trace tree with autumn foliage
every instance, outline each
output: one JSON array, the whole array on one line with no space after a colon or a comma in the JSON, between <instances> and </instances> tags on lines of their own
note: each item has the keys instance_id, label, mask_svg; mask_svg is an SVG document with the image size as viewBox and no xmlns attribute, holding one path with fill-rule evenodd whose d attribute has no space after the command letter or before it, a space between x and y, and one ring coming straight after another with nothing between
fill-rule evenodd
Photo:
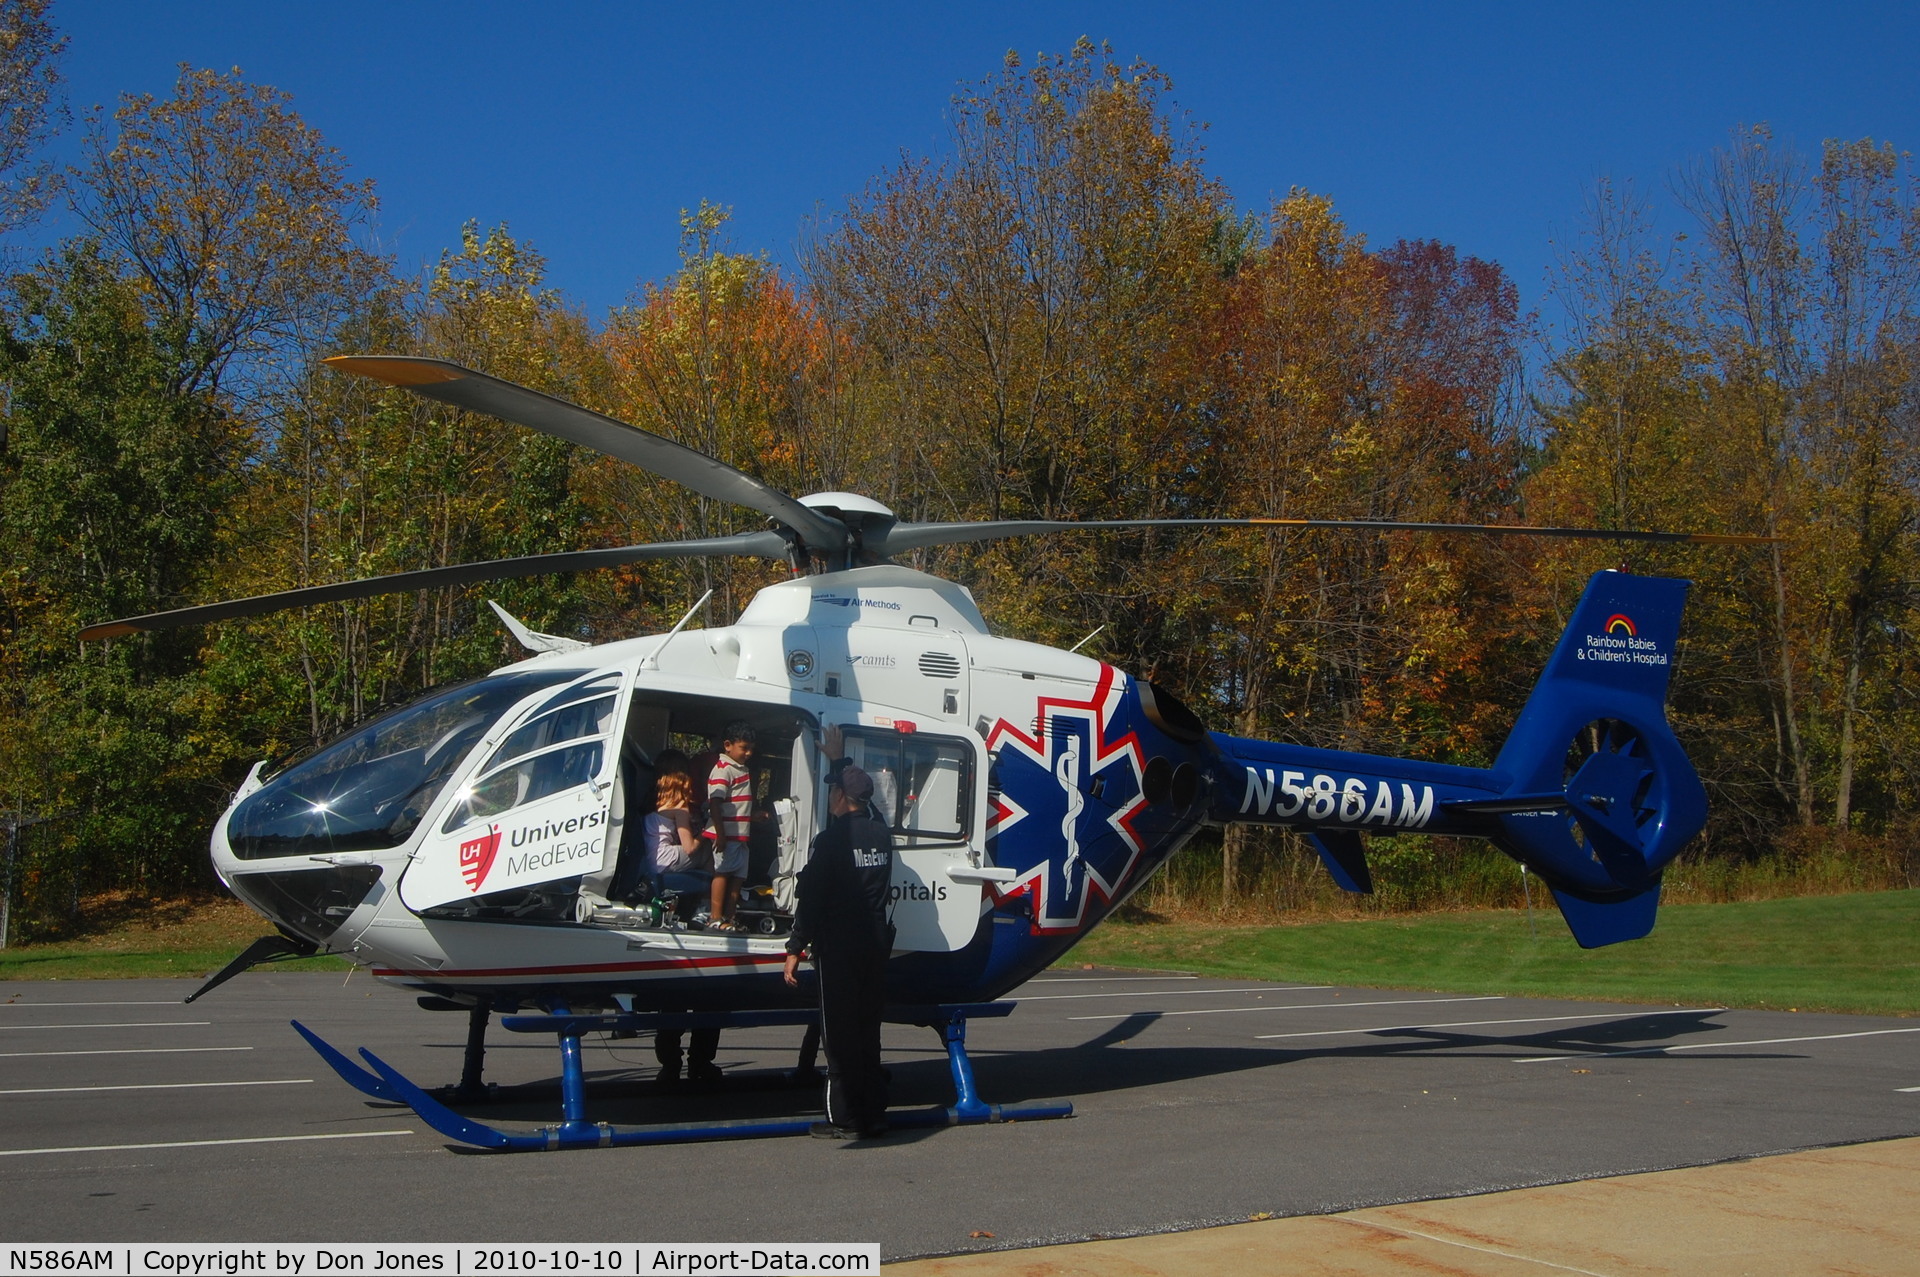
<instances>
[{"instance_id":1,"label":"tree with autumn foliage","mask_svg":"<svg viewBox=\"0 0 1920 1277\"><path fill-rule=\"evenodd\" d=\"M59 65L67 40L58 34L48 16L49 0L0 0L0 238L36 221L55 198L60 185L60 170L41 153L68 120Z\"/></svg>"},{"instance_id":2,"label":"tree with autumn foliage","mask_svg":"<svg viewBox=\"0 0 1920 1277\"><path fill-rule=\"evenodd\" d=\"M1237 275L1223 351L1218 445L1233 461L1221 471L1229 511L1244 516L1493 523L1511 511L1518 450L1511 389L1519 354L1518 299L1501 270L1435 243L1401 243L1377 252L1346 230L1327 199L1298 193L1275 205L1268 238ZM1491 543L1399 535L1260 532L1220 539L1230 570L1220 574L1220 605L1233 656L1221 703L1241 731L1352 749L1417 749L1466 760L1486 753L1486 717L1500 690L1486 666L1504 631L1459 611L1498 594L1513 551Z\"/></svg>"},{"instance_id":3,"label":"tree with autumn foliage","mask_svg":"<svg viewBox=\"0 0 1920 1277\"><path fill-rule=\"evenodd\" d=\"M1223 731L1483 765L1497 749L1589 572L1614 566L1695 580L1672 711L1713 797L1705 854L1731 860L1824 845L1893 853L1920 794L1920 414L1920 221L1910 161L1879 141L1832 142L1811 162L1748 129L1675 180L1688 237L1662 233L1652 200L1603 184L1556 282L1557 319L1531 394L1521 391L1533 331L1503 270L1430 240L1371 245L1327 197L1296 190L1256 217L1236 210L1160 71L1084 40L1062 55L1016 56L954 96L943 151L901 160L809 233L796 271L728 243L728 210L700 200L681 216L679 267L600 320L550 288L535 245L474 223L417 279L367 245L375 194L276 88L184 67L171 97L129 97L92 120L69 191L85 232L8 281L0 363L0 812L47 817L22 860L42 922L90 888L134 881L167 888L204 876L204 830L252 761L314 745L388 704L518 658L487 599L542 629L600 641L665 628L709 589L721 624L789 565L755 560L655 561L597 573L404 593L79 649L73 630L106 617L456 563L749 530L760 518L536 433L324 368L328 354L386 352L444 357L576 402L715 456L786 492L860 492L915 520L1278 517L1769 532L1770 547L1734 551L1377 532L1137 530L941 547L911 561L969 585L1000 632L1090 652L1172 689ZM21 87L0 126L0 232L30 217L58 184L37 153L58 122L58 35L35 0L0 0L0 77ZM1306 872L1312 858L1282 836L1231 833L1217 887ZM1376 855L1444 888L1486 869L1409 837L1375 840Z\"/></svg>"},{"instance_id":4,"label":"tree with autumn foliage","mask_svg":"<svg viewBox=\"0 0 1920 1277\"><path fill-rule=\"evenodd\" d=\"M245 593L576 548L589 518L575 488L576 450L558 440L326 369L314 359L264 458L237 534L249 544ZM490 597L538 627L567 631L586 623L578 587L566 578L532 578L467 589L444 588L338 603L223 627L223 655L236 663L234 687L256 680L298 688L307 713L279 725L278 738L287 744L324 741L375 709L512 659L513 647L484 602ZM443 254L418 294L395 287L369 298L362 314L329 337L334 351L431 352L555 394L580 399L604 380L604 364L582 318L543 284L544 261L500 227L486 234L469 224L459 250Z\"/></svg>"},{"instance_id":5,"label":"tree with autumn foliage","mask_svg":"<svg viewBox=\"0 0 1920 1277\"><path fill-rule=\"evenodd\" d=\"M1564 274L1569 343L1553 362L1564 391L1545 402L1545 456L1526 487L1535 508L1567 520L1625 521L1691 530L1762 529L1779 539L1758 552L1642 550L1620 555L1637 568L1694 577L1686 653L1676 679L1676 712L1713 799L1709 840L1748 852L1777 845L1783 825L1884 833L1916 795L1907 758L1920 730L1902 680L1913 646L1916 515L1920 516L1913 362L1920 312L1920 205L1908 160L1872 140L1828 143L1815 166L1756 128L1684 171L1676 189L1696 231L1691 240L1656 238L1647 202L1604 187L1590 210L1588 236ZM1560 550L1551 577L1567 581L1599 558L1595 550Z\"/></svg>"},{"instance_id":6,"label":"tree with autumn foliage","mask_svg":"<svg viewBox=\"0 0 1920 1277\"><path fill-rule=\"evenodd\" d=\"M1168 80L1147 64L1120 65L1106 48L1082 40L1070 53L1024 63L1010 53L999 73L954 97L950 154L944 161L909 158L874 182L811 246L805 269L820 310L866 354L864 417L885 445L865 486L908 519L1178 517L1212 512L1217 455L1210 450L1211 364L1228 279L1245 245L1242 224L1201 166L1195 127L1167 105ZM966 578L1000 624L1047 641L1072 643L1104 625L1099 651L1149 676L1201 665L1186 583L1206 566L1191 544L1146 532L1100 539L1067 537L945 549L920 561Z\"/></svg>"},{"instance_id":7,"label":"tree with autumn foliage","mask_svg":"<svg viewBox=\"0 0 1920 1277\"><path fill-rule=\"evenodd\" d=\"M783 491L801 493L834 488L867 438L834 409L851 360L792 284L762 258L725 251L726 209L704 202L681 217L681 269L671 281L646 286L632 303L615 311L601 339L611 370L607 409L612 415L725 461ZM758 516L635 471L624 464L601 458L588 471L601 534L610 544L719 536L756 527ZM634 621L650 615L669 624L709 589L715 592L714 618L732 618L761 586L786 574L786 566L723 559L637 565L612 575L626 586Z\"/></svg>"}]
</instances>

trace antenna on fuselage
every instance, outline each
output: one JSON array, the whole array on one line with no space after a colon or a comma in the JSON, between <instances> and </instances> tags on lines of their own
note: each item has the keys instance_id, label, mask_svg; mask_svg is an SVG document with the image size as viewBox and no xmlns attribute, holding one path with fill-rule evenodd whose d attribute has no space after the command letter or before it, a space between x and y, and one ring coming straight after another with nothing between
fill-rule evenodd
<instances>
[{"instance_id":1,"label":"antenna on fuselage","mask_svg":"<svg viewBox=\"0 0 1920 1277\"><path fill-rule=\"evenodd\" d=\"M639 668L643 670L657 671L659 667L659 657L667 645L706 604L714 592L710 588L682 617L679 621L661 640L654 650L641 660Z\"/></svg>"},{"instance_id":2,"label":"antenna on fuselage","mask_svg":"<svg viewBox=\"0 0 1920 1277\"><path fill-rule=\"evenodd\" d=\"M1081 640L1068 650L1070 654L1078 651L1107 627L1104 623L1096 628Z\"/></svg>"}]
</instances>

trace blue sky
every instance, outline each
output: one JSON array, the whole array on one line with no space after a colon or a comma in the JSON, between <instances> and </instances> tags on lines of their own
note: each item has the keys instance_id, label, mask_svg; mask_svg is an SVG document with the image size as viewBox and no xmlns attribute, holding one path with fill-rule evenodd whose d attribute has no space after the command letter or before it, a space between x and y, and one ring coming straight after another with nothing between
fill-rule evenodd
<instances>
[{"instance_id":1,"label":"blue sky","mask_svg":"<svg viewBox=\"0 0 1920 1277\"><path fill-rule=\"evenodd\" d=\"M678 210L706 198L734 207L733 247L788 262L804 219L839 206L906 151L938 152L955 83L993 74L1005 52L1063 51L1084 34L1157 64L1173 78L1175 100L1207 125L1208 168L1248 210L1297 185L1330 195L1351 226L1381 245L1402 237L1437 238L1507 266L1529 304L1539 304L1554 239L1574 231L1584 193L1604 174L1662 196L1673 167L1722 143L1733 125L1762 121L1809 152L1824 138L1869 136L1920 146L1920 6L1741 4L963 4L404 3L59 0L54 19L72 38L65 68L76 113L126 92L168 93L180 62L243 71L293 94L296 108L379 190L381 239L409 267L434 259L468 218L509 227L549 256L551 281L596 316L675 267Z\"/></svg>"}]
</instances>

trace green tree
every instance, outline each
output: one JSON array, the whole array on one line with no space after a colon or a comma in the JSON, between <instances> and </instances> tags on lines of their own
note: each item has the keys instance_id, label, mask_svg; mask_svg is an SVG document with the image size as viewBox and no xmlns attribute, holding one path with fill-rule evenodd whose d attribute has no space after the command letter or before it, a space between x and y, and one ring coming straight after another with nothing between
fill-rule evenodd
<instances>
[{"instance_id":1,"label":"green tree","mask_svg":"<svg viewBox=\"0 0 1920 1277\"><path fill-rule=\"evenodd\" d=\"M294 388L254 479L238 535L250 550L238 556L227 593L252 594L459 563L571 549L581 543L585 514L572 488L573 448L546 436L311 364ZM296 690L307 711L300 719L272 715L265 700L252 732L265 748L327 738L380 707L450 679L469 676L517 656L483 601L491 596L537 627L566 630L583 621L577 589L565 579L544 578L416 592L327 605L221 628L215 674L238 696L251 686ZM432 353L567 397L588 398L599 357L583 322L544 283L540 255L499 228L484 235L469 224L458 250L444 253L418 295L387 287L363 298L361 312L329 339L336 350Z\"/></svg>"},{"instance_id":2,"label":"green tree","mask_svg":"<svg viewBox=\"0 0 1920 1277\"><path fill-rule=\"evenodd\" d=\"M144 635L77 650L74 633L85 622L163 609L189 600L209 579L220 519L239 483L247 436L209 395L182 395L174 385L179 335L149 323L139 290L89 243L79 243L16 284L0 365L9 395L5 452L0 457L0 548L8 672L0 730L10 739L15 803L70 815L63 828L69 875L92 866L123 882L173 887L196 874L206 811L224 756L203 737L197 715L197 642L190 634Z\"/></svg>"}]
</instances>

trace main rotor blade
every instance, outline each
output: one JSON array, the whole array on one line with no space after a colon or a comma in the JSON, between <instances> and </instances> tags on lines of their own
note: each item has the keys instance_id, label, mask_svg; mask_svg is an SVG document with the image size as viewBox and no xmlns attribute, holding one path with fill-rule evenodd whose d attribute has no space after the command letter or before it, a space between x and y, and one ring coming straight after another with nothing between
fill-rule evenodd
<instances>
[{"instance_id":1,"label":"main rotor blade","mask_svg":"<svg viewBox=\"0 0 1920 1277\"><path fill-rule=\"evenodd\" d=\"M1692 533L1507 525L1481 525L1392 521L1273 518L1238 519L1169 519L1078 521L1018 520L941 523L898 523L887 529L877 545L869 539L868 552L884 557L910 550L943 545L1063 532L1147 528L1289 528L1364 531L1412 531L1635 541L1639 542L1744 545L1771 544L1776 538L1736 534Z\"/></svg>"},{"instance_id":2,"label":"main rotor blade","mask_svg":"<svg viewBox=\"0 0 1920 1277\"><path fill-rule=\"evenodd\" d=\"M100 623L82 629L78 636L83 642L140 632L212 622L331 602L486 581L602 568L650 559L731 555L783 559L789 548L781 534L770 530L724 537L539 555L418 570L311 587Z\"/></svg>"},{"instance_id":3,"label":"main rotor blade","mask_svg":"<svg viewBox=\"0 0 1920 1277\"><path fill-rule=\"evenodd\" d=\"M440 359L402 356L340 355L324 360L329 366L406 389L435 400L520 424L627 462L705 495L761 511L796 531L807 547L830 553L843 550L847 536L844 526L739 470L694 449L563 400Z\"/></svg>"}]
</instances>

